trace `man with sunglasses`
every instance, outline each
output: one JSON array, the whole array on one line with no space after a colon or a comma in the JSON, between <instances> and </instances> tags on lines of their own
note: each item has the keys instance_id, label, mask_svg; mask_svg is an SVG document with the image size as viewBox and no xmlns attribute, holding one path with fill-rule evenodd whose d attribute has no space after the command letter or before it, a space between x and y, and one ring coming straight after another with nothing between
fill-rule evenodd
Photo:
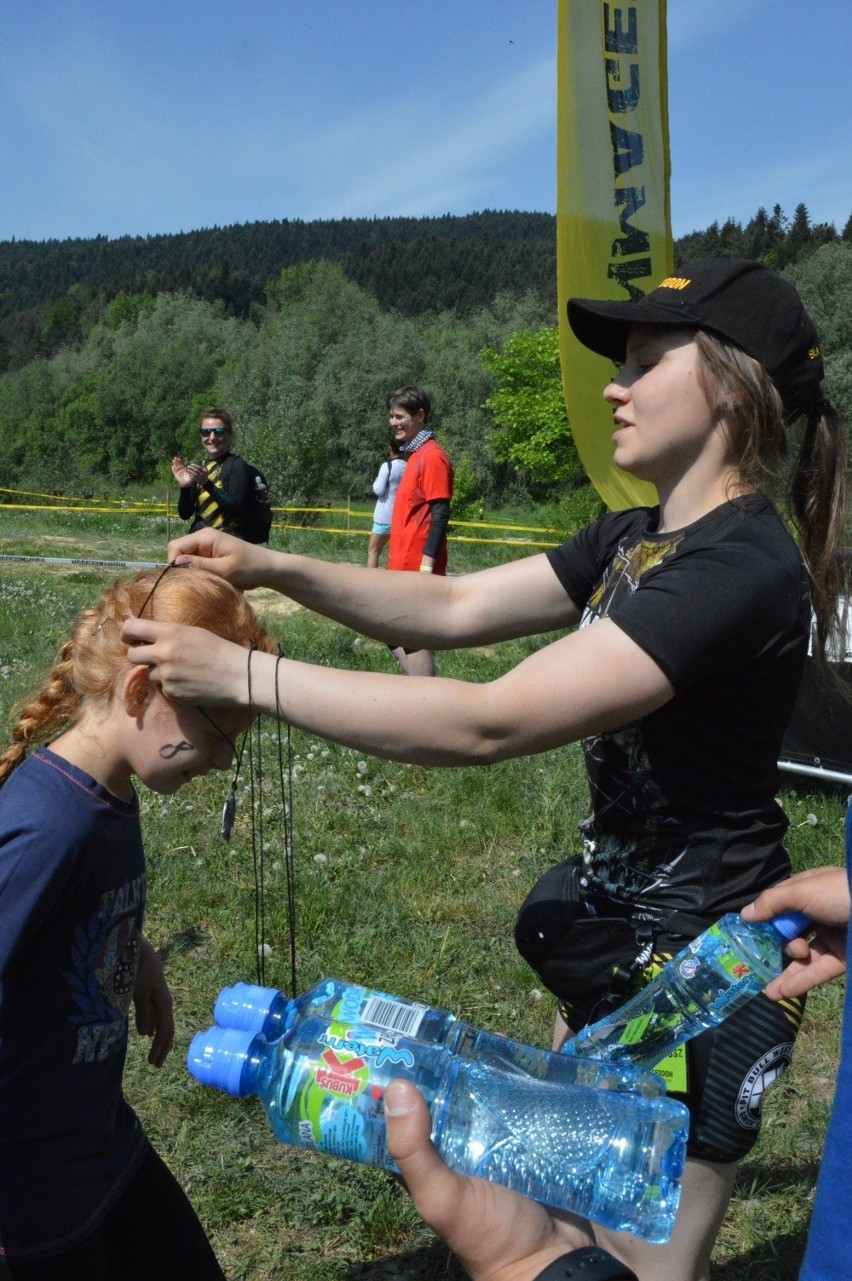
<instances>
[{"instance_id":1,"label":"man with sunglasses","mask_svg":"<svg viewBox=\"0 0 852 1281\"><path fill-rule=\"evenodd\" d=\"M203 460L187 463L179 456L172 459L172 472L180 487L178 514L183 520L191 520L190 532L205 527L217 528L240 537L246 537L245 520L249 506L253 499L254 472L240 456L232 452L234 433L231 415L222 408L212 407L202 412L199 431L201 445L205 455Z\"/></svg>"}]
</instances>

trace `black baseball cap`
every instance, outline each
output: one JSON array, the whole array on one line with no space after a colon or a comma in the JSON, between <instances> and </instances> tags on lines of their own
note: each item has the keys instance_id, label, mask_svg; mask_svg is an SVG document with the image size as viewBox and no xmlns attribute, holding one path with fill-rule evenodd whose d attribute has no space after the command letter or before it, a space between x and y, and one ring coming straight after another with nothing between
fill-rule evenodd
<instances>
[{"instance_id":1,"label":"black baseball cap","mask_svg":"<svg viewBox=\"0 0 852 1281\"><path fill-rule=\"evenodd\" d=\"M577 339L593 351L618 361L624 360L629 329L635 324L679 326L707 330L731 342L762 363L774 381L788 410L803 407L818 395L824 369L817 332L795 288L776 271L760 262L728 258L705 258L684 264L647 294L631 300L602 301L572 297L568 303L568 320Z\"/></svg>"}]
</instances>

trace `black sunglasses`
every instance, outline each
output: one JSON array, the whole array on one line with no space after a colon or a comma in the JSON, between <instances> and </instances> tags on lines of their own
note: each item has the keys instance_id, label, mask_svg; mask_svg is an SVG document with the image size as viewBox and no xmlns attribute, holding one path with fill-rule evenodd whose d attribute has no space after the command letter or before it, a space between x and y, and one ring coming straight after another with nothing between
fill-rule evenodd
<instances>
[{"instance_id":1,"label":"black sunglasses","mask_svg":"<svg viewBox=\"0 0 852 1281\"><path fill-rule=\"evenodd\" d=\"M212 435L220 439L228 433L228 427L203 428L203 426L200 430L200 436L203 438Z\"/></svg>"}]
</instances>

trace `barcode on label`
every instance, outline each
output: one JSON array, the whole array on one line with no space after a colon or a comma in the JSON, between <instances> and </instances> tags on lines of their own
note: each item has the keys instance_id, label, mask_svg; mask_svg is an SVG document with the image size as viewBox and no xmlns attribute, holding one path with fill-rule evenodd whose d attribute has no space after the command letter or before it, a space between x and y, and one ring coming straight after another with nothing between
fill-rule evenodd
<instances>
[{"instance_id":1,"label":"barcode on label","mask_svg":"<svg viewBox=\"0 0 852 1281\"><path fill-rule=\"evenodd\" d=\"M366 1001L359 1019L366 1024L384 1029L411 1035L416 1035L428 1007L392 1000L376 996L370 996Z\"/></svg>"}]
</instances>

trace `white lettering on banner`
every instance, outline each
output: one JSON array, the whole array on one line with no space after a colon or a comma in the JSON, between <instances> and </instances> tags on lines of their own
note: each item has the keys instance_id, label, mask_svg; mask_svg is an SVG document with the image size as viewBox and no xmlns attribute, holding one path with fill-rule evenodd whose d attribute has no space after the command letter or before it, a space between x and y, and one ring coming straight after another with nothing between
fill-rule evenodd
<instances>
[{"instance_id":1,"label":"white lettering on banner","mask_svg":"<svg viewBox=\"0 0 852 1281\"><path fill-rule=\"evenodd\" d=\"M637 109L641 92L639 63L633 60L639 53L637 11L635 6L622 7L604 3L603 10L605 63L614 177L614 203L619 212L620 237L612 241L612 260L609 264L607 274L626 290L631 298L642 297L644 292L633 282L652 276L649 234L629 221L646 203L644 185L636 184L646 157L642 133L628 128L624 118ZM629 184L620 185L620 179L629 174Z\"/></svg>"}]
</instances>

